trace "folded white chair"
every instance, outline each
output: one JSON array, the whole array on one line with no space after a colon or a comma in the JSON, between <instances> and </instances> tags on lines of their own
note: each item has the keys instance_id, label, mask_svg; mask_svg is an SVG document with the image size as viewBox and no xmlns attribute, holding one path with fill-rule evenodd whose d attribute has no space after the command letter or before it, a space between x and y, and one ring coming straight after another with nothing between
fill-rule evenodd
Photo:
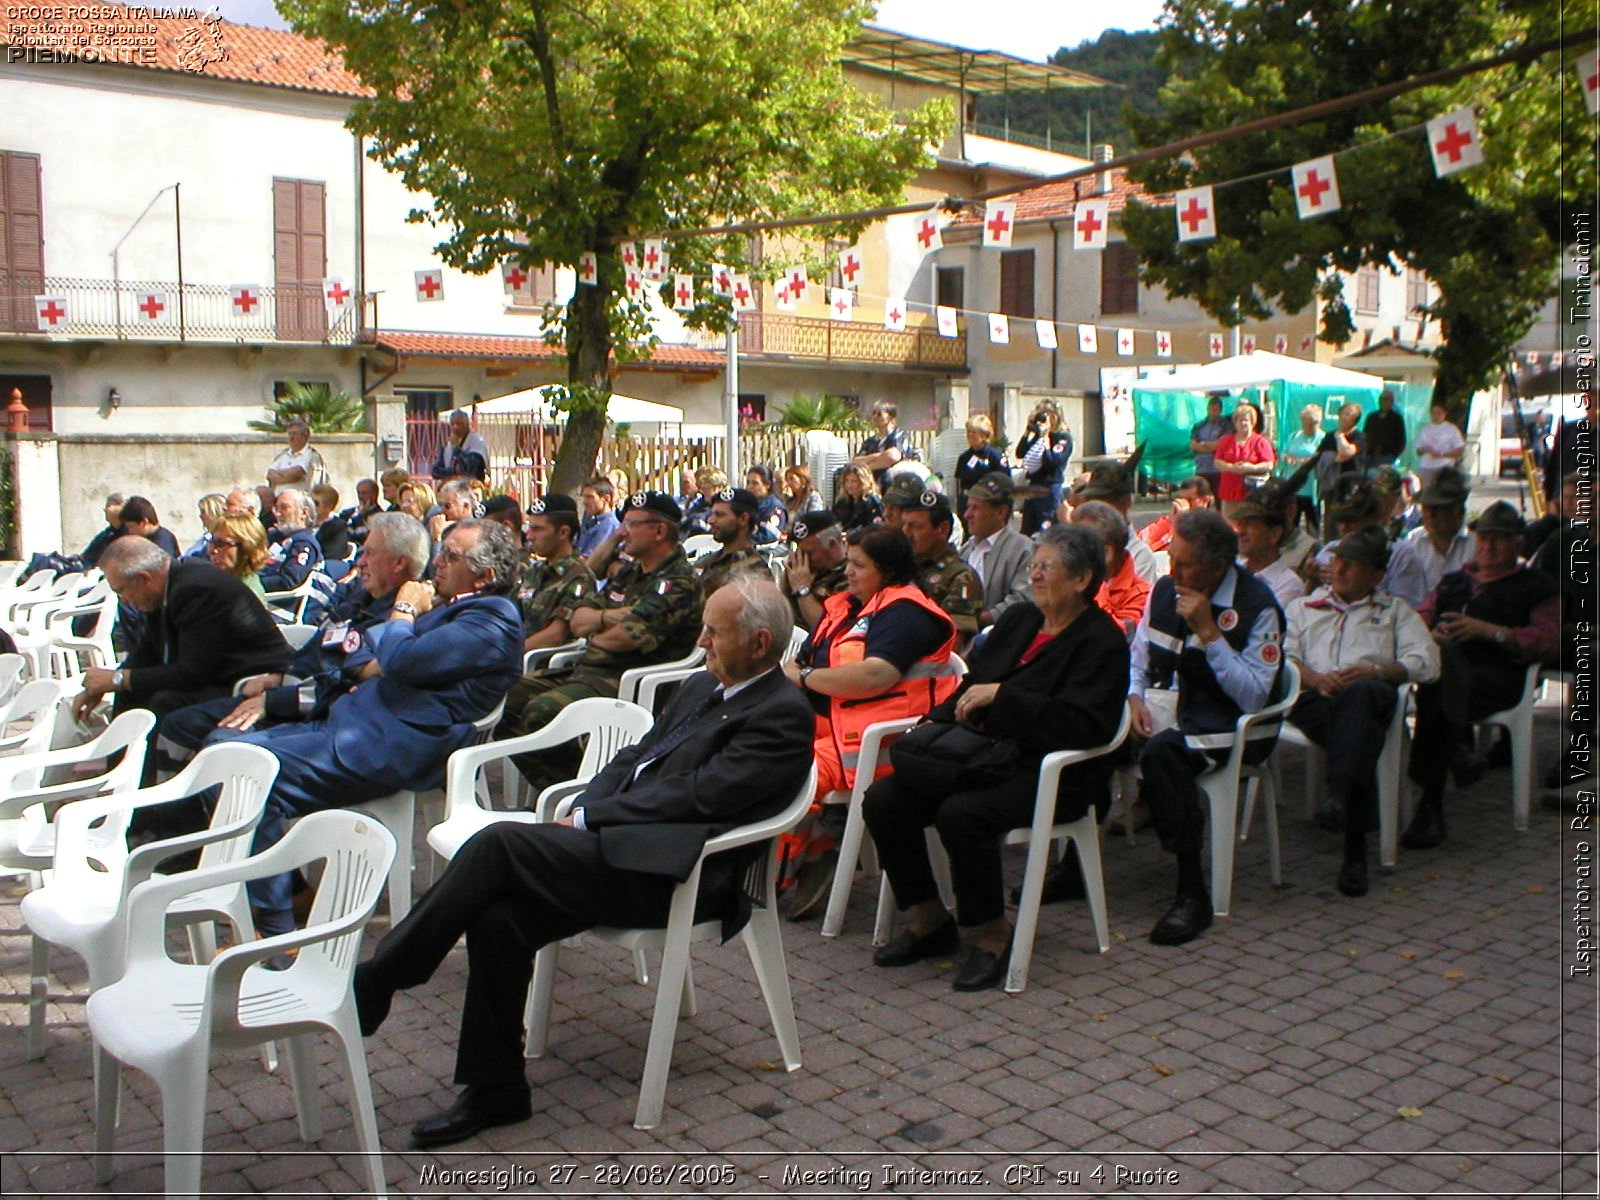
<instances>
[{"instance_id":1,"label":"folded white chair","mask_svg":"<svg viewBox=\"0 0 1600 1200\"><path fill-rule=\"evenodd\" d=\"M244 1047L284 1039L302 1136L308 1143L321 1140L322 1124L311 1035L333 1033L347 1084L357 1142L372 1195L386 1197L386 1180L351 981L362 933L380 895L395 848L393 836L370 817L343 810L326 810L303 817L276 845L259 855L201 871L148 880L133 890L128 901L126 967L122 977L89 997L88 1019L97 1052L94 1177L99 1185L111 1181L121 1063L153 1076L161 1093L167 1195L199 1194L211 1048ZM197 888L221 887L286 872L320 861L321 882L305 929L227 948L208 964L177 963L166 954L165 929L170 906ZM292 949L299 953L285 971L267 971L262 962Z\"/></svg>"}]
</instances>

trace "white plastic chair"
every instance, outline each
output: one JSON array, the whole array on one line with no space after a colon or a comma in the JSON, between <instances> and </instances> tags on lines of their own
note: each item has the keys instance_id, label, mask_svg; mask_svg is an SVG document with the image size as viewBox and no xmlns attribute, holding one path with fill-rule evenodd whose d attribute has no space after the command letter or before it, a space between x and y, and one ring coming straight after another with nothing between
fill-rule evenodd
<instances>
[{"instance_id":1,"label":"white plastic chair","mask_svg":"<svg viewBox=\"0 0 1600 1200\"><path fill-rule=\"evenodd\" d=\"M680 659L633 668L623 672L619 680L618 699L627 702L638 703L639 689L642 681L653 674L671 672L687 668L698 668L705 662L705 649L697 644L689 654Z\"/></svg>"},{"instance_id":2,"label":"white plastic chair","mask_svg":"<svg viewBox=\"0 0 1600 1200\"><path fill-rule=\"evenodd\" d=\"M1083 816L1066 823L1054 822L1061 773L1065 767L1112 753L1125 741L1131 725L1131 711L1125 703L1120 723L1112 739L1100 747L1052 752L1041 760L1032 826L1013 830L1003 840L1008 845L1024 843L1028 846L1005 989L1009 993L1020 993L1026 986L1051 842L1062 839L1076 846L1099 951L1106 954L1110 945L1099 837L1098 813L1091 804ZM1061 845L1061 856L1066 854L1065 844Z\"/></svg>"},{"instance_id":3,"label":"white plastic chair","mask_svg":"<svg viewBox=\"0 0 1600 1200\"><path fill-rule=\"evenodd\" d=\"M712 553L721 547L710 534L696 534L684 540L681 546L685 554L691 561L705 554Z\"/></svg>"},{"instance_id":4,"label":"white plastic chair","mask_svg":"<svg viewBox=\"0 0 1600 1200\"><path fill-rule=\"evenodd\" d=\"M28 1044L30 1059L42 1055L50 945L75 950L87 963L90 994L120 977L124 968L124 908L131 889L152 876L157 864L174 855L199 849L201 870L245 858L278 768L278 760L264 748L242 744L226 744L204 748L181 774L158 786L134 792L75 801L63 805L55 816L56 840L53 868L44 886L22 898L21 911L33 942ZM91 835L91 824L119 813L178 801L220 786L207 830L142 845L109 870ZM188 928L196 962L209 961L216 952L209 922L225 915L240 943L253 939L254 931L243 886L236 884L189 894L174 902L172 911Z\"/></svg>"},{"instance_id":5,"label":"white plastic chair","mask_svg":"<svg viewBox=\"0 0 1600 1200\"><path fill-rule=\"evenodd\" d=\"M765 842L765 850L744 881L760 896L741 934L770 1015L786 1070L793 1072L801 1066L799 1040L776 909L776 859L779 837L797 826L811 805L816 784L814 764L803 783L783 810L773 816L709 839L688 879L675 887L665 929L622 929L596 926L589 934L639 954L656 949L661 954L661 968L634 1126L645 1131L660 1124L673 1046L680 1016L694 1016L696 1005L690 972L690 943L721 939L721 920L693 921L703 863L713 854ZM561 942L551 942L537 953L527 1007L527 1050L530 1057L541 1057L547 1048L551 1005Z\"/></svg>"},{"instance_id":6,"label":"white plastic chair","mask_svg":"<svg viewBox=\"0 0 1600 1200\"><path fill-rule=\"evenodd\" d=\"M1514 704L1480 719L1475 724L1480 732L1487 727L1500 726L1507 730L1511 751L1511 759L1514 829L1521 831L1528 829L1536 763L1533 740L1533 718L1541 687L1541 664L1528 664L1522 693Z\"/></svg>"},{"instance_id":7,"label":"white plastic chair","mask_svg":"<svg viewBox=\"0 0 1600 1200\"><path fill-rule=\"evenodd\" d=\"M313 593L314 576L309 576L294 589L264 593L263 600L276 618L285 624L301 624L305 622L305 614Z\"/></svg>"},{"instance_id":8,"label":"white plastic chair","mask_svg":"<svg viewBox=\"0 0 1600 1200\"><path fill-rule=\"evenodd\" d=\"M303 648L319 632L320 626L311 624L296 624L285 624L279 627L279 631L292 650L297 651Z\"/></svg>"},{"instance_id":9,"label":"white plastic chair","mask_svg":"<svg viewBox=\"0 0 1600 1200\"><path fill-rule=\"evenodd\" d=\"M414 869L414 842L415 816L419 801L417 793L410 790L400 790L384 797L344 806L351 811L366 814L386 827L395 838L399 848L391 861L388 885L388 905L391 924L397 923L408 913L412 903L412 876ZM476 743L489 737L503 715L504 703L503 698L489 713L474 722Z\"/></svg>"},{"instance_id":10,"label":"white plastic chair","mask_svg":"<svg viewBox=\"0 0 1600 1200\"><path fill-rule=\"evenodd\" d=\"M27 661L23 655L12 653L0 654L0 704L8 703L17 692Z\"/></svg>"},{"instance_id":11,"label":"white plastic chair","mask_svg":"<svg viewBox=\"0 0 1600 1200\"><path fill-rule=\"evenodd\" d=\"M19 579L27 564L20 560L0 560L0 590L10 587L13 583Z\"/></svg>"},{"instance_id":12,"label":"white plastic chair","mask_svg":"<svg viewBox=\"0 0 1600 1200\"><path fill-rule=\"evenodd\" d=\"M40 598L50 593L57 577L54 571L47 569L37 572L22 582L15 582L0 589L0 625L11 627L15 622L17 605Z\"/></svg>"},{"instance_id":13,"label":"white plastic chair","mask_svg":"<svg viewBox=\"0 0 1600 1200\"><path fill-rule=\"evenodd\" d=\"M89 997L88 1020L97 1055L94 1178L99 1185L110 1182L121 1064L139 1069L155 1078L161 1093L167 1195L194 1195L200 1192L207 1085L212 1047L240 1047L284 1039L302 1135L308 1143L321 1140L322 1126L311 1035L324 1031L334 1034L348 1087L357 1142L374 1196L386 1197L385 1175L351 981L363 929L377 903L395 847L393 837L380 824L352 811L328 810L304 817L281 841L260 855L196 872L148 880L134 889L128 901L126 969L122 977ZM319 860L324 867L306 929L228 948L207 965L176 963L165 952L165 927L168 907L197 888L220 887L287 872ZM288 970L269 972L260 963L291 948L299 950Z\"/></svg>"},{"instance_id":14,"label":"white plastic chair","mask_svg":"<svg viewBox=\"0 0 1600 1200\"><path fill-rule=\"evenodd\" d=\"M428 831L427 844L442 858L450 861L469 838L489 825L501 821L538 822L541 806L547 809L560 797L576 793L623 748L641 740L653 725L652 715L640 706L606 698L584 698L567 705L546 727L529 734L458 750L451 757L447 767L445 819ZM572 782L553 785L537 800L534 811L497 811L490 808L483 771L492 762L503 761L509 773L516 774L510 756L541 751L585 735L587 739L577 776Z\"/></svg>"},{"instance_id":15,"label":"white plastic chair","mask_svg":"<svg viewBox=\"0 0 1600 1200\"><path fill-rule=\"evenodd\" d=\"M1281 884L1281 863L1278 833L1277 794L1271 760L1249 766L1242 761L1250 743L1276 737L1300 693L1300 676L1292 663L1285 664L1285 693L1281 699L1255 712L1241 715L1231 736L1229 756L1221 766L1197 778L1209 807L1212 906L1216 916L1228 916L1241 801L1245 800L1243 783L1255 781L1268 793L1261 802L1266 814L1270 876L1274 886Z\"/></svg>"},{"instance_id":16,"label":"white plastic chair","mask_svg":"<svg viewBox=\"0 0 1600 1200\"><path fill-rule=\"evenodd\" d=\"M577 638L557 646L541 648L525 651L523 658L522 669L524 675L547 666L557 657L565 657L575 653L581 654L587 648L587 639Z\"/></svg>"}]
</instances>

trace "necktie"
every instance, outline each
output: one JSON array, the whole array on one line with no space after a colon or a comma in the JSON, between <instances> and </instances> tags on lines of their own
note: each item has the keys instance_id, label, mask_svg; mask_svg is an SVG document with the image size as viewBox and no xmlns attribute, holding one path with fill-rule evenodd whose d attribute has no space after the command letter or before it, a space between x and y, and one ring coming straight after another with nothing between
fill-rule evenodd
<instances>
[{"instance_id":1,"label":"necktie","mask_svg":"<svg viewBox=\"0 0 1600 1200\"><path fill-rule=\"evenodd\" d=\"M687 738L706 715L720 704L724 691L720 686L715 688L706 696L677 724L670 729L650 750L648 756L639 763L632 777L636 780L646 769L667 755Z\"/></svg>"}]
</instances>

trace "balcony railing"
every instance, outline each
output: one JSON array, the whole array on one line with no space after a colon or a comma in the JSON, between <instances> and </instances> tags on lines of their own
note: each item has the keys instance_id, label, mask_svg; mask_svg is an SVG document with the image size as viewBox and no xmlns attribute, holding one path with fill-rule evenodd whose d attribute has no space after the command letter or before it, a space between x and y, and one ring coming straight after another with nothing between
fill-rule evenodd
<instances>
[{"instance_id":1,"label":"balcony railing","mask_svg":"<svg viewBox=\"0 0 1600 1200\"><path fill-rule=\"evenodd\" d=\"M740 353L844 364L873 364L937 370L965 370L965 339L945 339L932 330L892 331L865 321L839 321L762 312L741 314L739 321L739 345Z\"/></svg>"},{"instance_id":2,"label":"balcony railing","mask_svg":"<svg viewBox=\"0 0 1600 1200\"><path fill-rule=\"evenodd\" d=\"M236 301L229 285L184 283L181 292L176 282L45 277L42 286L17 286L0 277L0 334L158 342L187 341L217 343L308 342L344 345L354 342L360 325L355 304L332 320L323 300L320 281L290 287L254 286ZM41 331L36 309L37 296L62 297L65 311L54 327Z\"/></svg>"}]
</instances>

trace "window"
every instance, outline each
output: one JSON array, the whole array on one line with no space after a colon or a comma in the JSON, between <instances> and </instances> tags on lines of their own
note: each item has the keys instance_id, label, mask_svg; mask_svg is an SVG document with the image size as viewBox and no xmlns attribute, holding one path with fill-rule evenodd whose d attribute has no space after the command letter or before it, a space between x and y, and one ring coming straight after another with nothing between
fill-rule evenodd
<instances>
[{"instance_id":1,"label":"window","mask_svg":"<svg viewBox=\"0 0 1600 1200\"><path fill-rule=\"evenodd\" d=\"M0 150L0 331L35 332L38 327L34 298L44 291L41 171L40 155ZM10 386L0 403L9 403ZM32 409L32 399L24 388L24 394ZM48 415L48 398L44 408Z\"/></svg>"},{"instance_id":2,"label":"window","mask_svg":"<svg viewBox=\"0 0 1600 1200\"><path fill-rule=\"evenodd\" d=\"M294 341L323 341L327 331L327 316L321 282L327 276L324 184L317 182L275 178L273 184L274 279L276 298L276 332L278 339Z\"/></svg>"},{"instance_id":3,"label":"window","mask_svg":"<svg viewBox=\"0 0 1600 1200\"><path fill-rule=\"evenodd\" d=\"M1000 266L999 311L1014 317L1030 318L1034 316L1034 278L1035 256L1032 250L1002 251Z\"/></svg>"},{"instance_id":4,"label":"window","mask_svg":"<svg viewBox=\"0 0 1600 1200\"><path fill-rule=\"evenodd\" d=\"M12 390L20 390L28 411L26 429L31 432L48 432L52 429L51 419L52 381L48 375L26 375L0 374L0 401L9 405ZM26 297L31 313L33 292Z\"/></svg>"},{"instance_id":5,"label":"window","mask_svg":"<svg viewBox=\"0 0 1600 1200\"><path fill-rule=\"evenodd\" d=\"M1106 314L1138 314L1138 268L1136 255L1126 242L1111 242L1101 253L1101 313Z\"/></svg>"},{"instance_id":6,"label":"window","mask_svg":"<svg viewBox=\"0 0 1600 1200\"><path fill-rule=\"evenodd\" d=\"M941 267L936 269L935 280L935 305L950 307L959 310L964 307L964 267Z\"/></svg>"},{"instance_id":7,"label":"window","mask_svg":"<svg viewBox=\"0 0 1600 1200\"><path fill-rule=\"evenodd\" d=\"M1408 268L1406 275L1406 306L1408 315L1420 312L1429 303L1428 280L1424 273L1414 268Z\"/></svg>"},{"instance_id":8,"label":"window","mask_svg":"<svg viewBox=\"0 0 1600 1200\"><path fill-rule=\"evenodd\" d=\"M764 422L766 418L766 411L767 403L765 394L740 393L738 397L738 407L739 419L741 423Z\"/></svg>"},{"instance_id":9,"label":"window","mask_svg":"<svg viewBox=\"0 0 1600 1200\"><path fill-rule=\"evenodd\" d=\"M1380 280L1378 268L1374 266L1363 266L1356 271L1356 311L1363 313L1375 313L1379 311Z\"/></svg>"},{"instance_id":10,"label":"window","mask_svg":"<svg viewBox=\"0 0 1600 1200\"><path fill-rule=\"evenodd\" d=\"M556 296L554 267L548 263L526 269L526 278L511 292L511 305L515 308L528 308L542 311L545 304L554 302Z\"/></svg>"}]
</instances>

